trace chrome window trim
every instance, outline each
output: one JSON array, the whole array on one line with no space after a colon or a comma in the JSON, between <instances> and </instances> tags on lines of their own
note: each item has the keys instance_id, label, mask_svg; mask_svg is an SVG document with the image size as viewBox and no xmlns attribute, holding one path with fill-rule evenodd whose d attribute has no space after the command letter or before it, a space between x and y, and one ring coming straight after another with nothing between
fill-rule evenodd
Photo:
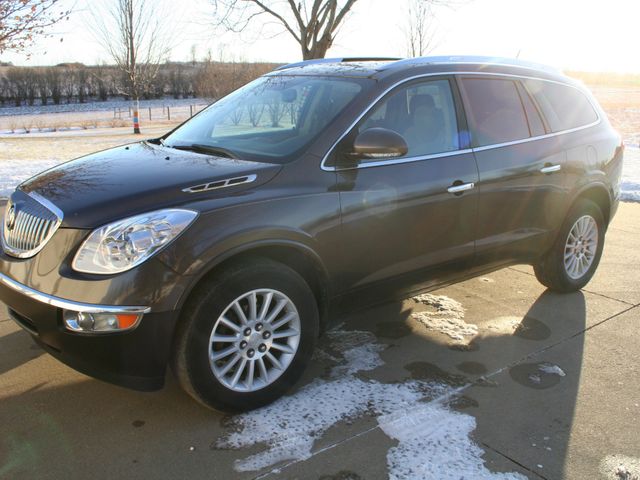
<instances>
[{"instance_id":1,"label":"chrome window trim","mask_svg":"<svg viewBox=\"0 0 640 480\"><path fill-rule=\"evenodd\" d=\"M0 283L13 290L38 302L55 307L72 311L86 313L101 313L124 314L145 314L151 311L151 307L137 306L113 306L93 304L87 304L64 299L46 294L26 286L1 273L0 274Z\"/></svg>"},{"instance_id":2,"label":"chrome window trim","mask_svg":"<svg viewBox=\"0 0 640 480\"><path fill-rule=\"evenodd\" d=\"M398 164L432 159L497 148L558 136L593 127L601 123L602 119L599 110L588 95L575 85L560 81L531 76L494 72L475 72L471 71L457 72L434 72L412 76L401 80L386 89L371 102L330 148L322 159L320 166L322 170L331 172ZM461 76L470 75L490 76L525 79L549 82L571 87L583 94L596 113L597 120L587 125L570 129L503 143L463 149L445 153L372 162L368 162L352 167L343 168L324 165L335 148L369 111L385 96L391 91L407 82L437 76Z\"/></svg>"},{"instance_id":3,"label":"chrome window trim","mask_svg":"<svg viewBox=\"0 0 640 480\"><path fill-rule=\"evenodd\" d=\"M533 137L529 137L524 139L501 143L478 147L473 147L472 151L476 152L499 148L519 144L526 143L532 141L543 139L566 134L585 129L598 125L601 121L599 117L598 120L589 124L583 126L577 127L570 129L552 133L541 135Z\"/></svg>"},{"instance_id":4,"label":"chrome window trim","mask_svg":"<svg viewBox=\"0 0 640 480\"><path fill-rule=\"evenodd\" d=\"M374 161L369 161L353 167L324 167L325 170L331 169L331 171L343 171L366 168L381 166L416 162L421 161L452 156L455 156L470 153L474 150L471 149L463 149L440 153L427 155L384 160Z\"/></svg>"}]
</instances>

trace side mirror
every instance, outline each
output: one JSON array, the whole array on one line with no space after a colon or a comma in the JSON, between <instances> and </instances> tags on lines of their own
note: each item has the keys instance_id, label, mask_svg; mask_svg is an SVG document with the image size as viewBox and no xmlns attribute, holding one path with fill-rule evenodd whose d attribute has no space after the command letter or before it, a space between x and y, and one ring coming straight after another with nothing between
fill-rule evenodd
<instances>
[{"instance_id":1,"label":"side mirror","mask_svg":"<svg viewBox=\"0 0 640 480\"><path fill-rule=\"evenodd\" d=\"M404 156L408 151L408 147L406 142L402 136L395 131L383 128L371 128L362 132L355 138L351 154L358 158L377 159L394 158Z\"/></svg>"}]
</instances>

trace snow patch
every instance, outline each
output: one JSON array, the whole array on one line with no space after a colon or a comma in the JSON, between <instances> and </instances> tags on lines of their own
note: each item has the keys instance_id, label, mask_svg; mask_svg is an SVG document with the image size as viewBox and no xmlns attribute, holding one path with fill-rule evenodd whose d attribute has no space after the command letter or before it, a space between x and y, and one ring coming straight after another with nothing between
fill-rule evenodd
<instances>
[{"instance_id":1,"label":"snow patch","mask_svg":"<svg viewBox=\"0 0 640 480\"><path fill-rule=\"evenodd\" d=\"M631 457L622 455L608 455L600 462L600 471L604 477L604 478L614 480L640 480L640 458Z\"/></svg>"},{"instance_id":2,"label":"snow patch","mask_svg":"<svg viewBox=\"0 0 640 480\"><path fill-rule=\"evenodd\" d=\"M457 341L464 341L466 337L473 337L478 334L478 326L464 322L465 310L459 302L448 297L428 294L424 294L413 297L413 300L429 307L429 310L412 313L411 317L429 329L444 334Z\"/></svg>"},{"instance_id":3,"label":"snow patch","mask_svg":"<svg viewBox=\"0 0 640 480\"><path fill-rule=\"evenodd\" d=\"M565 377L566 373L557 365L549 363L543 363L539 365L538 370L541 372L548 374L552 374L557 375L561 377Z\"/></svg>"},{"instance_id":4,"label":"snow patch","mask_svg":"<svg viewBox=\"0 0 640 480\"><path fill-rule=\"evenodd\" d=\"M335 366L332 372L333 377L352 375L360 371L369 371L381 366L383 362L379 354L385 347L375 342L377 337L368 332L335 330L327 332L326 337L330 339L333 345L337 346L339 352L347 364Z\"/></svg>"},{"instance_id":5,"label":"snow patch","mask_svg":"<svg viewBox=\"0 0 640 480\"><path fill-rule=\"evenodd\" d=\"M388 451L387 462L390 479L411 478L441 478L520 479L525 477L515 474L493 474L485 468L482 458L483 452L468 436L475 429L475 419L471 416L453 411L436 399L452 390L446 385L430 382L409 380L403 383L385 384L362 377L362 372L370 371L383 364L380 354L384 347L376 343L373 335L368 332L338 330L328 332L330 353L321 353L323 359L339 358L339 364L333 366L329 380L318 379L292 395L284 397L264 408L236 416L231 421L232 431L217 441L218 448L238 449L263 445L262 451L237 460L233 467L238 471L256 471L288 461L302 461L312 456L313 446L329 428L341 422L350 422L357 418L367 416L375 417L382 430L400 443Z\"/></svg>"},{"instance_id":6,"label":"snow patch","mask_svg":"<svg viewBox=\"0 0 640 480\"><path fill-rule=\"evenodd\" d=\"M526 477L513 473L492 473L485 468L482 458L484 452L471 440L470 435L477 425L473 416L451 411L438 403L432 403L416 406L410 413L398 412L377 418L381 428L388 436L399 441L398 446L391 448L387 456L390 480L415 478L434 479L464 478L483 479L521 479Z\"/></svg>"}]
</instances>

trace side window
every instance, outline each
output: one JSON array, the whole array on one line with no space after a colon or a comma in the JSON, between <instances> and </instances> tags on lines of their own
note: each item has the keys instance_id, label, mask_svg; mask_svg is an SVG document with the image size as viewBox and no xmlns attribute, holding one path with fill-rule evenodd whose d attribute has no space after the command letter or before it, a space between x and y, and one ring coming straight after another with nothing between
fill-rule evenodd
<instances>
[{"instance_id":1,"label":"side window","mask_svg":"<svg viewBox=\"0 0 640 480\"><path fill-rule=\"evenodd\" d=\"M528 122L531 136L537 136L544 135L546 132L540 113L526 90L522 84L518 83L518 90L524 107Z\"/></svg>"},{"instance_id":2,"label":"side window","mask_svg":"<svg viewBox=\"0 0 640 480\"><path fill-rule=\"evenodd\" d=\"M530 136L529 126L515 82L511 80L476 78L462 78L463 90L467 100L468 112L467 112L473 132L476 146L482 146L496 144L523 139Z\"/></svg>"},{"instance_id":3,"label":"side window","mask_svg":"<svg viewBox=\"0 0 640 480\"><path fill-rule=\"evenodd\" d=\"M403 136L408 146L407 157L423 156L459 150L458 130L456 112L450 84L448 80L435 80L418 83L413 83L408 86L402 87L386 97L376 106L369 113L361 122L358 127L358 132L377 127L393 130Z\"/></svg>"},{"instance_id":4,"label":"side window","mask_svg":"<svg viewBox=\"0 0 640 480\"><path fill-rule=\"evenodd\" d=\"M593 107L585 95L577 89L573 87L552 82L536 80L526 80L525 85L540 107L553 133L586 125L596 121L598 117Z\"/></svg>"}]
</instances>

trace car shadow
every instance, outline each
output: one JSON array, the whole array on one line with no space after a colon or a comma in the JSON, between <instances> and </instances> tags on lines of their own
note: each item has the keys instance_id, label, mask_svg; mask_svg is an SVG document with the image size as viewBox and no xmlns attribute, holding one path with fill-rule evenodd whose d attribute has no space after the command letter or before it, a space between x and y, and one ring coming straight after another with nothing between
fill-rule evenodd
<instances>
[{"instance_id":1,"label":"car shadow","mask_svg":"<svg viewBox=\"0 0 640 480\"><path fill-rule=\"evenodd\" d=\"M45 353L30 337L27 333L21 330L17 330L0 337L0 352L3 358L0 364L0 376L26 363L39 357Z\"/></svg>"},{"instance_id":2,"label":"car shadow","mask_svg":"<svg viewBox=\"0 0 640 480\"><path fill-rule=\"evenodd\" d=\"M354 332L370 332L380 345L381 366L355 377L382 384L401 384L414 381L440 385L454 393L445 402L449 409L475 417L476 428L471 437L485 452L483 457L490 471L518 471L536 479L535 458L526 447L546 436L553 438L553 452L544 451L544 478L562 478L580 379L583 349L581 335L586 323L585 299L582 293L561 296L544 291L524 313L510 315L516 326L511 330L490 329L495 317L475 319L473 309L467 309L467 321L479 324L478 334L463 344L437 332L429 331L411 315L422 307L412 300L392 302L349 314L334 331L319 341L319 351L333 353L335 338ZM74 373L51 358L46 374L54 379L68 374L71 380L43 385L39 376L2 395L0 415L4 433L0 439L0 478L75 478L89 475L93 478L203 478L254 478L258 472L237 472L238 460L265 448L264 442L244 448L220 448L218 440L241 428L233 417L206 409L182 392L170 374L163 392L143 393L120 388ZM385 476L387 451L394 441L368 445L370 452L367 462L358 461L359 455L353 455L337 470L334 462L314 464L315 457L281 472L280 478L319 478L346 469L361 478ZM331 371L343 360L318 354L290 396L309 395L311 385L330 388ZM15 359L3 355L0 374L17 367L32 357L31 341L25 332L13 332L0 339L0 352L14 351ZM336 422L322 439L323 449L376 424L376 415L369 418L347 418ZM562 354L561 367L566 376L544 376L537 385L530 377L537 372L535 365L548 361L547 354L570 344L570 354ZM455 290L462 303L466 300L463 290Z\"/></svg>"}]
</instances>

